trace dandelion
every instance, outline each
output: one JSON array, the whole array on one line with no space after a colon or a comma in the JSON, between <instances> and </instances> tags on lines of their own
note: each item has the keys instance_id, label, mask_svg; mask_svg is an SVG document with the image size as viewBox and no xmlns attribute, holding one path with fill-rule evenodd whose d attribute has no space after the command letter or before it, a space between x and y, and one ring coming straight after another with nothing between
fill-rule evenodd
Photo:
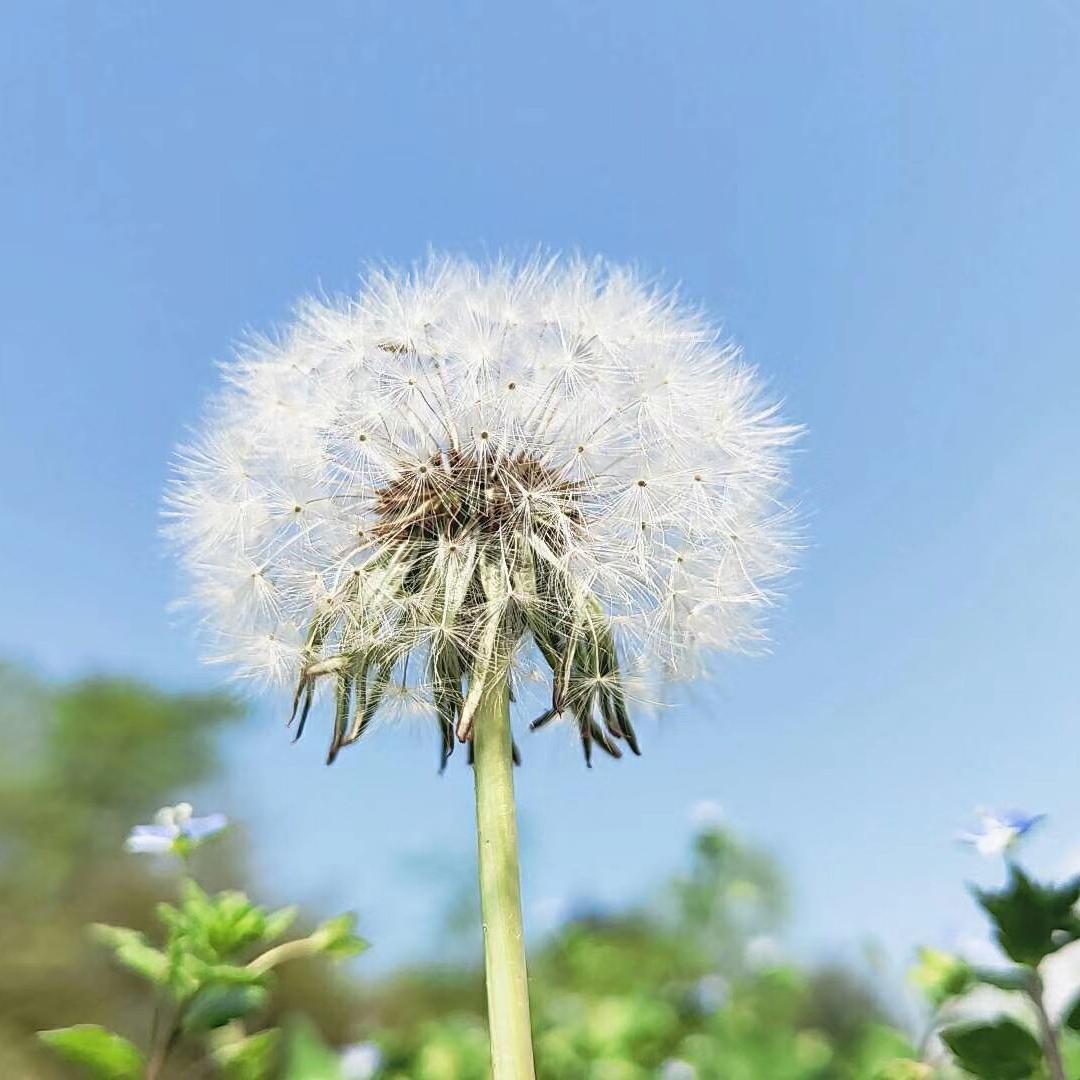
<instances>
[{"instance_id":1,"label":"dandelion","mask_svg":"<svg viewBox=\"0 0 1080 1080\"><path fill-rule=\"evenodd\" d=\"M957 837L960 842L972 845L979 854L988 857L994 857L1006 854L1020 842L1046 815L1041 814L1031 815L1018 811L1008 811L999 813L982 810L977 812L978 825L975 831L962 833Z\"/></svg>"},{"instance_id":2,"label":"dandelion","mask_svg":"<svg viewBox=\"0 0 1080 1080\"><path fill-rule=\"evenodd\" d=\"M186 856L199 844L224 830L229 825L225 815L218 813L199 818L193 816L193 809L190 803L181 803L174 806L163 807L155 813L154 824L134 826L125 842L125 847L129 852L158 854L172 853Z\"/></svg>"},{"instance_id":3,"label":"dandelion","mask_svg":"<svg viewBox=\"0 0 1080 1080\"><path fill-rule=\"evenodd\" d=\"M372 271L353 300L305 302L279 339L251 341L230 367L200 436L182 452L168 500L169 528L186 565L211 655L244 675L292 688L292 720L300 737L324 688L332 716L329 761L403 706L428 708L444 767L456 743L467 743L475 765L491 994L491 955L521 953L510 757L509 705L543 678L551 694L530 729L563 723L578 736L587 765L597 749L613 757L641 752L631 714L635 702L660 699L664 683L696 675L717 651L753 649L763 641L763 619L792 560L792 513L784 499L788 447L797 433L768 401L754 372L699 314L621 268L598 262L544 260L482 267L463 260L434 258L411 272ZM524 996L524 965L515 961L513 977L495 998ZM495 902L517 911L517 923L486 917ZM492 1015L497 1077L505 1033ZM528 1024L518 1009L513 1039L528 1041ZM490 863L513 849L510 877ZM513 881L512 895L487 895Z\"/></svg>"}]
</instances>

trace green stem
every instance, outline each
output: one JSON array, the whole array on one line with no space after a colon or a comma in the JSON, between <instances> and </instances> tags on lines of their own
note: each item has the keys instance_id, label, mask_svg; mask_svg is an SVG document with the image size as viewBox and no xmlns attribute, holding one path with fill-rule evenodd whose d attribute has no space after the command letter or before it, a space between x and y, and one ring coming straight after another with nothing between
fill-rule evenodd
<instances>
[{"instance_id":1,"label":"green stem","mask_svg":"<svg viewBox=\"0 0 1080 1080\"><path fill-rule=\"evenodd\" d=\"M178 1041L181 1033L181 1011L177 1014L167 1038L160 1042L155 1050L151 1059L148 1064L146 1075L146 1080L157 1080L163 1069L170 1053Z\"/></svg>"},{"instance_id":2,"label":"green stem","mask_svg":"<svg viewBox=\"0 0 1080 1080\"><path fill-rule=\"evenodd\" d=\"M321 946L309 937L283 943L270 949L256 957L246 965L246 969L257 975L262 975L284 962L316 956L321 950Z\"/></svg>"},{"instance_id":3,"label":"green stem","mask_svg":"<svg viewBox=\"0 0 1080 1080\"><path fill-rule=\"evenodd\" d=\"M534 1070L521 901L517 827L514 795L508 688L504 671L487 686L474 720L474 758L480 886L484 934L486 983L493 1080L533 1080Z\"/></svg>"},{"instance_id":4,"label":"green stem","mask_svg":"<svg viewBox=\"0 0 1080 1080\"><path fill-rule=\"evenodd\" d=\"M1057 1033L1047 1013L1044 1000L1042 980L1037 973L1033 973L1029 987L1029 995L1035 1007L1044 1052L1050 1076L1054 1080L1068 1080L1063 1061Z\"/></svg>"}]
</instances>

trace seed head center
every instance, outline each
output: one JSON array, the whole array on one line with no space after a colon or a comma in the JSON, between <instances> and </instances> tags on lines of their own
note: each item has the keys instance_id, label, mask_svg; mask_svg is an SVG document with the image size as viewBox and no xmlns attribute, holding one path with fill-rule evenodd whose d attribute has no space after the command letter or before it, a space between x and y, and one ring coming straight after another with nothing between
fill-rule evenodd
<instances>
[{"instance_id":1,"label":"seed head center","mask_svg":"<svg viewBox=\"0 0 1080 1080\"><path fill-rule=\"evenodd\" d=\"M486 452L484 460L466 451L455 449L440 452L416 466L405 470L375 493L375 508L379 521L374 532L386 543L420 540L452 540L468 535L479 541L504 540L528 530L540 534L546 541L563 546L570 530L582 525L581 484L564 478L527 450L495 456Z\"/></svg>"}]
</instances>

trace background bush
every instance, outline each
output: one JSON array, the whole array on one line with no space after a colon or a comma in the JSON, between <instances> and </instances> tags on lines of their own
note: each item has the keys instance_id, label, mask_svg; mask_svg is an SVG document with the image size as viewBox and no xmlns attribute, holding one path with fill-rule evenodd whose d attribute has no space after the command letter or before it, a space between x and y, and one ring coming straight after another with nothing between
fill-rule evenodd
<instances>
[{"instance_id":1,"label":"background bush","mask_svg":"<svg viewBox=\"0 0 1080 1080\"><path fill-rule=\"evenodd\" d=\"M659 888L652 902L620 912L578 911L533 954L534 1018L539 1076L553 1080L627 1080L655 1076L735 1080L873 1077L910 1052L905 1038L888 1027L881 1003L867 983L842 969L803 971L777 960L771 942L782 928L788 904L780 874L770 859L719 827L707 827L694 836L684 872ZM137 683L102 679L51 688L11 668L2 673L0 736L8 749L0 773L0 1075L17 1078L66 1076L65 1067L34 1041L38 1029L97 1022L143 1042L151 1008L143 985L89 941L85 926L96 921L153 931L153 907L173 885L155 861L126 855L120 844L129 827L154 808L212 779L218 767L217 737L240 717L236 705L221 696L169 695ZM480 965L434 964L374 980L363 978L363 958L344 973L304 962L282 969L264 1023L290 1025L301 1014L314 1029L306 1038L336 1048L363 1038L376 1040L383 1053L382 1077L465 1080L488 1075ZM247 879L242 839L234 832L198 851L200 880L210 887L243 888L258 900L258 884ZM211 1067L190 1053L176 1057L170 1076L212 1075ZM392 896L371 895L371 904L391 902Z\"/></svg>"}]
</instances>

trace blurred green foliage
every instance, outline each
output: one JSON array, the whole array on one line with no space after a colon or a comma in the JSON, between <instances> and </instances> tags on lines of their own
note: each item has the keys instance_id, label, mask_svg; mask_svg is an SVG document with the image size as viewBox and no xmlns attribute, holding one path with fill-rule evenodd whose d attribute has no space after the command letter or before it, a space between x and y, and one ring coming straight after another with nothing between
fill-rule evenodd
<instances>
[{"instance_id":1,"label":"blurred green foliage","mask_svg":"<svg viewBox=\"0 0 1080 1080\"><path fill-rule=\"evenodd\" d=\"M155 999L154 1017L142 1048L98 1025L80 1025L43 1031L39 1038L56 1053L101 1080L154 1080L165 1073L173 1056L187 1044L226 1080L255 1080L275 1074L280 1033L276 1028L250 1033L246 1022L265 1013L282 965L317 956L340 960L359 955L367 946L353 931L355 919L351 914L327 920L306 936L280 940L296 919L296 907L267 911L236 889L209 895L190 877L180 881L178 904L159 903L157 915L166 932L160 949L134 929L98 924L93 929L98 942L112 950L116 962L149 982ZM189 863L201 841L191 836L172 840L171 849Z\"/></svg>"},{"instance_id":2,"label":"blurred green foliage","mask_svg":"<svg viewBox=\"0 0 1080 1080\"><path fill-rule=\"evenodd\" d=\"M689 873L675 881L661 904L620 914L593 914L574 918L530 958L538 1077L542 1080L645 1080L656 1076L679 1080L904 1080L899 1067L913 1064L913 1049L902 1035L888 1027L876 998L861 981L837 969L808 974L775 960L762 948L763 934L778 930L786 904L775 867L759 853L742 845L726 830L712 827L695 837ZM386 1055L383 1076L397 1080L484 1080L488 1075L479 986L462 974L461 1003L448 1017L442 1000L385 1031L378 1038ZM414 972L408 986L424 980ZM393 1001L393 986L383 988Z\"/></svg>"},{"instance_id":3,"label":"blurred green foliage","mask_svg":"<svg viewBox=\"0 0 1080 1080\"><path fill-rule=\"evenodd\" d=\"M686 869L648 904L618 912L580 912L531 953L530 964L538 1069L540 1080L920 1080L928 1075L903 1036L889 1026L876 996L863 980L840 968L806 972L780 961L771 940L783 927L788 900L774 863L723 828L710 826L694 837ZM135 927L153 940L155 903L175 895L175 880L164 878L157 862L124 854L121 839L157 807L215 778L218 738L241 717L234 703L216 696L169 695L135 683L101 679L51 689L11 670L0 672L0 735L6 747L0 777L0 1077L22 1080L78 1076L33 1038L36 1031L78 1024L102 1025L143 1046L152 1006L139 978L96 946L86 928L93 923ZM404 971L370 983L304 961L283 968L259 1027L284 1026L285 1035L246 1045L225 1026L213 1061L178 1054L169 1078L229 1075L255 1080L355 1080L340 1069L336 1049L365 1038L382 1049L382 1080L470 1080L489 1076L480 955L475 966L455 962ZM243 852L235 835L197 853L199 878L211 889L229 885L259 895L245 878ZM359 898L371 905L393 902L387 894ZM124 1059L120 1045L102 1049ZM229 1071L230 1054L244 1067Z\"/></svg>"},{"instance_id":4,"label":"blurred green foliage","mask_svg":"<svg viewBox=\"0 0 1080 1080\"><path fill-rule=\"evenodd\" d=\"M92 1023L118 1031L137 1045L144 1043L152 1012L152 999L137 975L109 959L87 928L102 923L152 932L158 901L174 896L175 882L157 861L124 853L122 844L130 828L178 794L187 794L213 780L219 767L219 737L243 715L236 703L220 695L168 694L130 680L92 679L57 687L47 685L12 667L0 667L0 864L0 1076L7 1080L48 1080L75 1075L35 1038L36 1031ZM304 1009L328 1039L343 1042L351 1029L356 1005L351 986L308 960L282 970L267 1023ZM200 877L212 886L246 885L241 838L233 836L198 854ZM170 1076L198 1076L193 1058L180 1054Z\"/></svg>"},{"instance_id":5,"label":"blurred green foliage","mask_svg":"<svg viewBox=\"0 0 1080 1080\"><path fill-rule=\"evenodd\" d=\"M1041 883L1028 876L1008 848L1006 884L994 889L972 888L972 893L989 918L1002 956L1012 962L1009 966L975 967L959 956L924 948L910 977L932 1007L931 1024L957 1071L986 1080L1064 1080L1080 1075L1080 990L1068 966L1055 968L1047 963L1057 954L1080 943L1080 875L1061 883ZM997 1000L996 1013L970 1007L970 997L984 991ZM1064 1010L1054 1016L1048 1006L1047 977L1055 980L1055 996L1065 996Z\"/></svg>"}]
</instances>

